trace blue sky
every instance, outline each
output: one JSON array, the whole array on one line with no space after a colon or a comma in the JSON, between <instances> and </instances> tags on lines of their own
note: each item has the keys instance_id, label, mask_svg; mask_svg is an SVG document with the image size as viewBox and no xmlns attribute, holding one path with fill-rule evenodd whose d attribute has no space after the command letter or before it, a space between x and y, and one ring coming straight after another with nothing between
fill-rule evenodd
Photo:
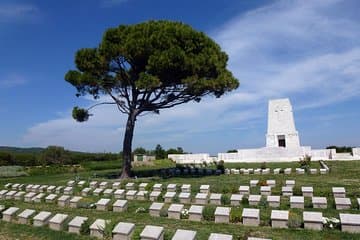
<instances>
[{"instance_id":1,"label":"blue sky","mask_svg":"<svg viewBox=\"0 0 360 240\"><path fill-rule=\"evenodd\" d=\"M133 147L141 146L152 149L158 142L166 148L181 146L187 151L216 153L232 149L259 147L265 146L268 99L289 97L293 106L296 125L302 145L320 148L330 145L360 146L360 30L360 4L358 0L288 1L252 1L246 0L206 1L130 0L86 0L72 1L0 0L0 145L35 146L60 145L70 149L88 151L117 151L121 149L125 116L120 114L113 107L104 107L94 110L94 117L84 124L76 123L71 117L71 110L74 105L89 106L94 102L89 98L79 99L75 97L75 89L64 81L64 74L74 67L74 54L78 48L97 46L105 29L122 24L133 24L152 19L165 19L182 21L211 36L229 55L229 68L241 82L239 89L219 99L208 98L200 103L191 103L163 111L160 115L151 115L138 119Z\"/></svg>"}]
</instances>

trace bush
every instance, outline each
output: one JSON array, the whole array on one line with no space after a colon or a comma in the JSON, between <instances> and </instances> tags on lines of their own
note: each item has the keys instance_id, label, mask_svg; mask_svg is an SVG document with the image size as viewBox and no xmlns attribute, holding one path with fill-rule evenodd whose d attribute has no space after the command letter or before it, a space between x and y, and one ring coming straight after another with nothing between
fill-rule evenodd
<instances>
[{"instance_id":1,"label":"bush","mask_svg":"<svg viewBox=\"0 0 360 240\"><path fill-rule=\"evenodd\" d=\"M267 167L266 162L262 162L261 166L259 167L262 169L266 169Z\"/></svg>"},{"instance_id":2,"label":"bush","mask_svg":"<svg viewBox=\"0 0 360 240\"><path fill-rule=\"evenodd\" d=\"M221 196L221 204L224 205L229 205L231 201L230 202L230 197L228 195L224 194Z\"/></svg>"},{"instance_id":3,"label":"bush","mask_svg":"<svg viewBox=\"0 0 360 240\"><path fill-rule=\"evenodd\" d=\"M203 212L203 216L204 220L209 221L214 221L215 219L215 215L214 215L216 208L217 207L213 206L208 205L210 206L205 206Z\"/></svg>"},{"instance_id":4,"label":"bush","mask_svg":"<svg viewBox=\"0 0 360 240\"><path fill-rule=\"evenodd\" d=\"M167 217L168 215L167 209L164 209L164 208L160 210L160 217Z\"/></svg>"},{"instance_id":5,"label":"bush","mask_svg":"<svg viewBox=\"0 0 360 240\"><path fill-rule=\"evenodd\" d=\"M90 222L91 221L87 220L81 225L80 230L80 234L83 235L89 235L90 231Z\"/></svg>"},{"instance_id":6,"label":"bush","mask_svg":"<svg viewBox=\"0 0 360 240\"><path fill-rule=\"evenodd\" d=\"M12 177L27 176L27 174L24 170L24 167L18 166L3 166L1 167L0 168L0 177Z\"/></svg>"},{"instance_id":7,"label":"bush","mask_svg":"<svg viewBox=\"0 0 360 240\"><path fill-rule=\"evenodd\" d=\"M222 160L220 160L217 164L216 168L217 166L217 170L220 170L223 174L225 170L224 164L224 161Z\"/></svg>"},{"instance_id":8,"label":"bush","mask_svg":"<svg viewBox=\"0 0 360 240\"><path fill-rule=\"evenodd\" d=\"M289 214L289 220L288 224L290 228L298 228L302 227L303 222L301 217L298 215L291 212Z\"/></svg>"},{"instance_id":9,"label":"bush","mask_svg":"<svg viewBox=\"0 0 360 240\"><path fill-rule=\"evenodd\" d=\"M307 155L304 156L304 157L300 159L299 163L300 167L301 168L305 169L307 171L309 170L311 163L311 156Z\"/></svg>"}]
</instances>

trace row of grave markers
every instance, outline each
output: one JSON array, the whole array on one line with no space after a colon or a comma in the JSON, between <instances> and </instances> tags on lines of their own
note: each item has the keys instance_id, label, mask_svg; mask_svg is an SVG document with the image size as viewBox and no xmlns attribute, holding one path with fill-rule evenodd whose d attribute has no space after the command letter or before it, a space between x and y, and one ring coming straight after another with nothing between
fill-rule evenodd
<instances>
[{"instance_id":1,"label":"row of grave markers","mask_svg":"<svg viewBox=\"0 0 360 240\"><path fill-rule=\"evenodd\" d=\"M81 229L83 224L88 221L88 217L77 216L71 219L69 215L58 213L54 215L50 212L46 211L37 212L32 209L26 209L22 211L16 207L11 207L7 209L0 205L0 211L3 215L2 220L8 222L23 224L31 224L35 227L40 227L49 226L50 229L57 231L62 231L67 229L68 232L77 234L81 234ZM135 227L135 223L123 222L118 222L112 230L112 240L118 240L131 239L134 233ZM140 240L163 240L164 238L165 230L163 226L146 225L140 234ZM99 239L104 238L105 226L111 222L104 219L96 219L89 227L90 235ZM178 229L172 237L172 240L196 240L197 231ZM233 239L232 235L216 233L211 233L208 240L231 240ZM268 240L261 238L249 237L248 240Z\"/></svg>"}]
</instances>

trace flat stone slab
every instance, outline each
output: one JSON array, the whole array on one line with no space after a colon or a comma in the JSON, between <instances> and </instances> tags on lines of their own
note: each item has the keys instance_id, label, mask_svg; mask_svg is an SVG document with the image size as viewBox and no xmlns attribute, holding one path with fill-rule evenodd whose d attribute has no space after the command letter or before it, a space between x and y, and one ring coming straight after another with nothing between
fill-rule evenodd
<instances>
[{"instance_id":1,"label":"flat stone slab","mask_svg":"<svg viewBox=\"0 0 360 240\"><path fill-rule=\"evenodd\" d=\"M161 194L161 192L159 191L152 191L149 196L151 197L149 198L156 198L160 196Z\"/></svg>"},{"instance_id":2,"label":"flat stone slab","mask_svg":"<svg viewBox=\"0 0 360 240\"><path fill-rule=\"evenodd\" d=\"M33 219L38 221L42 221L42 222L47 220L48 219L49 219L52 214L51 212L46 211L43 211L39 212L36 216L35 215Z\"/></svg>"},{"instance_id":3,"label":"flat stone slab","mask_svg":"<svg viewBox=\"0 0 360 240\"><path fill-rule=\"evenodd\" d=\"M4 213L1 214L6 215L7 215L11 216L15 214L16 214L16 211L17 213L20 209L16 207L11 207L9 208L2 212Z\"/></svg>"},{"instance_id":4,"label":"flat stone slab","mask_svg":"<svg viewBox=\"0 0 360 240\"><path fill-rule=\"evenodd\" d=\"M351 202L350 198L336 198L338 197L334 198L336 206L338 207L339 206L347 206L351 207Z\"/></svg>"},{"instance_id":5,"label":"flat stone slab","mask_svg":"<svg viewBox=\"0 0 360 240\"><path fill-rule=\"evenodd\" d=\"M208 239L209 240L231 240L233 239L232 235L224 234L215 233L211 233Z\"/></svg>"},{"instance_id":6,"label":"flat stone slab","mask_svg":"<svg viewBox=\"0 0 360 240\"><path fill-rule=\"evenodd\" d=\"M62 196L58 198L58 201L62 202L67 201L69 201L71 197L72 196L66 195L62 195Z\"/></svg>"},{"instance_id":7,"label":"flat stone slab","mask_svg":"<svg viewBox=\"0 0 360 240\"><path fill-rule=\"evenodd\" d=\"M266 183L268 186L275 187L276 185L276 180L267 180Z\"/></svg>"},{"instance_id":8,"label":"flat stone slab","mask_svg":"<svg viewBox=\"0 0 360 240\"><path fill-rule=\"evenodd\" d=\"M149 210L152 210L159 211L163 208L164 204L165 203L161 203L155 202L154 203L153 202L149 208Z\"/></svg>"},{"instance_id":9,"label":"flat stone slab","mask_svg":"<svg viewBox=\"0 0 360 240\"><path fill-rule=\"evenodd\" d=\"M181 212L183 210L184 206L183 204L171 204L169 208L168 207L168 212Z\"/></svg>"},{"instance_id":10,"label":"flat stone slab","mask_svg":"<svg viewBox=\"0 0 360 240\"><path fill-rule=\"evenodd\" d=\"M179 194L179 198L181 199L184 198L182 199L187 199L191 197L191 194L188 192L182 192Z\"/></svg>"},{"instance_id":11,"label":"flat stone slab","mask_svg":"<svg viewBox=\"0 0 360 240\"><path fill-rule=\"evenodd\" d=\"M54 201L57 197L59 195L55 194L48 194L50 195L46 196L45 201Z\"/></svg>"},{"instance_id":12,"label":"flat stone slab","mask_svg":"<svg viewBox=\"0 0 360 240\"><path fill-rule=\"evenodd\" d=\"M290 203L302 203L303 205L304 201L304 197L302 196L291 196L290 199Z\"/></svg>"},{"instance_id":13,"label":"flat stone slab","mask_svg":"<svg viewBox=\"0 0 360 240\"><path fill-rule=\"evenodd\" d=\"M336 194L345 194L346 192L345 188L343 187L333 187L332 190L333 193Z\"/></svg>"},{"instance_id":14,"label":"flat stone slab","mask_svg":"<svg viewBox=\"0 0 360 240\"><path fill-rule=\"evenodd\" d=\"M162 184L154 184L153 186L153 190L161 190L162 188Z\"/></svg>"},{"instance_id":15,"label":"flat stone slab","mask_svg":"<svg viewBox=\"0 0 360 240\"><path fill-rule=\"evenodd\" d=\"M142 232L141 232L140 236L141 238L150 239L160 239L160 238L164 233L164 228L162 227L150 225L146 225Z\"/></svg>"},{"instance_id":16,"label":"flat stone slab","mask_svg":"<svg viewBox=\"0 0 360 240\"><path fill-rule=\"evenodd\" d=\"M184 192L189 192L191 189L191 185L189 184L183 184L181 187L181 191Z\"/></svg>"},{"instance_id":17,"label":"flat stone slab","mask_svg":"<svg viewBox=\"0 0 360 240\"><path fill-rule=\"evenodd\" d=\"M168 184L167 186L167 190L170 191L176 191L177 184Z\"/></svg>"},{"instance_id":18,"label":"flat stone slab","mask_svg":"<svg viewBox=\"0 0 360 240\"><path fill-rule=\"evenodd\" d=\"M111 200L109 199L103 198L99 200L98 201L96 204L96 205L105 206L109 205L109 204Z\"/></svg>"},{"instance_id":19,"label":"flat stone slab","mask_svg":"<svg viewBox=\"0 0 360 240\"><path fill-rule=\"evenodd\" d=\"M315 204L322 204L327 205L327 198L325 197L312 197L312 203Z\"/></svg>"},{"instance_id":20,"label":"flat stone slab","mask_svg":"<svg viewBox=\"0 0 360 240\"><path fill-rule=\"evenodd\" d=\"M295 184L295 180L286 180L285 183L286 186L294 186Z\"/></svg>"},{"instance_id":21,"label":"flat stone slab","mask_svg":"<svg viewBox=\"0 0 360 240\"><path fill-rule=\"evenodd\" d=\"M166 192L164 196L164 198L174 198L176 194L176 192Z\"/></svg>"},{"instance_id":22,"label":"flat stone slab","mask_svg":"<svg viewBox=\"0 0 360 240\"><path fill-rule=\"evenodd\" d=\"M148 185L148 183L142 183L139 185L139 189L141 189L145 190L145 189Z\"/></svg>"},{"instance_id":23,"label":"flat stone slab","mask_svg":"<svg viewBox=\"0 0 360 240\"><path fill-rule=\"evenodd\" d=\"M199 205L191 205L189 209L189 214L199 214L201 215L203 211L204 207Z\"/></svg>"},{"instance_id":24,"label":"flat stone slab","mask_svg":"<svg viewBox=\"0 0 360 240\"><path fill-rule=\"evenodd\" d=\"M280 196L276 195L271 195L267 196L267 202L274 202L279 203L280 201Z\"/></svg>"},{"instance_id":25,"label":"flat stone slab","mask_svg":"<svg viewBox=\"0 0 360 240\"><path fill-rule=\"evenodd\" d=\"M96 219L93 224L91 224L89 228L92 230L98 230L102 231L104 230L106 225L106 221L103 219Z\"/></svg>"},{"instance_id":26,"label":"flat stone slab","mask_svg":"<svg viewBox=\"0 0 360 240\"><path fill-rule=\"evenodd\" d=\"M201 185L200 188L200 192L203 191L209 191L210 189L210 185Z\"/></svg>"},{"instance_id":27,"label":"flat stone slab","mask_svg":"<svg viewBox=\"0 0 360 240\"><path fill-rule=\"evenodd\" d=\"M133 189L135 187L135 183L131 182L130 182L126 184L125 187L127 189Z\"/></svg>"},{"instance_id":28,"label":"flat stone slab","mask_svg":"<svg viewBox=\"0 0 360 240\"><path fill-rule=\"evenodd\" d=\"M249 195L248 199L250 203L251 202L259 202L261 199L261 195Z\"/></svg>"},{"instance_id":29,"label":"flat stone slab","mask_svg":"<svg viewBox=\"0 0 360 240\"><path fill-rule=\"evenodd\" d=\"M66 214L57 214L49 220L49 223L60 224L62 224L68 217L68 215Z\"/></svg>"},{"instance_id":30,"label":"flat stone slab","mask_svg":"<svg viewBox=\"0 0 360 240\"><path fill-rule=\"evenodd\" d=\"M128 236L133 232L135 228L135 224L126 222L119 222L114 228L112 232L114 233L112 234L119 234L123 235Z\"/></svg>"},{"instance_id":31,"label":"flat stone slab","mask_svg":"<svg viewBox=\"0 0 360 240\"><path fill-rule=\"evenodd\" d=\"M360 226L360 214L348 214L340 213L339 216L340 216L340 220L341 224L352 225Z\"/></svg>"},{"instance_id":32,"label":"flat stone slab","mask_svg":"<svg viewBox=\"0 0 360 240\"><path fill-rule=\"evenodd\" d=\"M253 187L257 186L258 182L260 181L258 180L250 180L250 186Z\"/></svg>"},{"instance_id":33,"label":"flat stone slab","mask_svg":"<svg viewBox=\"0 0 360 240\"><path fill-rule=\"evenodd\" d=\"M215 216L230 216L230 214L231 208L229 207L216 207L215 214Z\"/></svg>"},{"instance_id":34,"label":"flat stone slab","mask_svg":"<svg viewBox=\"0 0 360 240\"><path fill-rule=\"evenodd\" d=\"M93 192L94 195L101 195L99 194L103 193L104 189L100 188L96 188Z\"/></svg>"},{"instance_id":35,"label":"flat stone slab","mask_svg":"<svg viewBox=\"0 0 360 240\"><path fill-rule=\"evenodd\" d=\"M230 198L230 201L242 201L243 197L243 195L239 194L232 194Z\"/></svg>"},{"instance_id":36,"label":"flat stone slab","mask_svg":"<svg viewBox=\"0 0 360 240\"><path fill-rule=\"evenodd\" d=\"M120 188L121 184L120 182L114 182L112 185L113 190L114 189L116 189Z\"/></svg>"},{"instance_id":37,"label":"flat stone slab","mask_svg":"<svg viewBox=\"0 0 360 240\"><path fill-rule=\"evenodd\" d=\"M289 215L289 211L283 210L272 210L271 213L271 220L279 220L288 221Z\"/></svg>"},{"instance_id":38,"label":"flat stone slab","mask_svg":"<svg viewBox=\"0 0 360 240\"><path fill-rule=\"evenodd\" d=\"M204 200L208 198L208 194L204 193L197 193L195 197L195 199L203 199Z\"/></svg>"},{"instance_id":39,"label":"flat stone slab","mask_svg":"<svg viewBox=\"0 0 360 240\"><path fill-rule=\"evenodd\" d=\"M251 218L257 218L255 219L259 218L260 214L260 210L258 209L248 208L244 208L242 213L242 217Z\"/></svg>"},{"instance_id":40,"label":"flat stone slab","mask_svg":"<svg viewBox=\"0 0 360 240\"><path fill-rule=\"evenodd\" d=\"M113 207L117 207L124 208L128 203L128 201L126 200L116 200L113 205Z\"/></svg>"},{"instance_id":41,"label":"flat stone slab","mask_svg":"<svg viewBox=\"0 0 360 240\"><path fill-rule=\"evenodd\" d=\"M103 193L105 195L109 196L113 194L114 190L115 189L105 189Z\"/></svg>"},{"instance_id":42,"label":"flat stone slab","mask_svg":"<svg viewBox=\"0 0 360 240\"><path fill-rule=\"evenodd\" d=\"M304 211L303 214L303 220L304 222L321 223L323 222L323 216L321 212L314 212Z\"/></svg>"},{"instance_id":43,"label":"flat stone slab","mask_svg":"<svg viewBox=\"0 0 360 240\"><path fill-rule=\"evenodd\" d=\"M178 229L175 233L173 237L172 236L172 240L194 240L196 236L196 231L192 231L188 230Z\"/></svg>"},{"instance_id":44,"label":"flat stone slab","mask_svg":"<svg viewBox=\"0 0 360 240\"><path fill-rule=\"evenodd\" d=\"M213 194L210 194L210 200L221 200L221 198L222 194L215 193L211 193Z\"/></svg>"},{"instance_id":45,"label":"flat stone slab","mask_svg":"<svg viewBox=\"0 0 360 240\"><path fill-rule=\"evenodd\" d=\"M84 222L88 220L88 218L86 217L77 216L73 218L68 224L69 226L74 227L80 228Z\"/></svg>"},{"instance_id":46,"label":"flat stone slab","mask_svg":"<svg viewBox=\"0 0 360 240\"><path fill-rule=\"evenodd\" d=\"M249 192L250 191L250 187L248 186L240 186L239 188L239 192Z\"/></svg>"},{"instance_id":47,"label":"flat stone slab","mask_svg":"<svg viewBox=\"0 0 360 240\"><path fill-rule=\"evenodd\" d=\"M21 212L18 216L19 218L23 218L27 219L29 218L36 213L36 211L32 209L25 209L25 210Z\"/></svg>"}]
</instances>

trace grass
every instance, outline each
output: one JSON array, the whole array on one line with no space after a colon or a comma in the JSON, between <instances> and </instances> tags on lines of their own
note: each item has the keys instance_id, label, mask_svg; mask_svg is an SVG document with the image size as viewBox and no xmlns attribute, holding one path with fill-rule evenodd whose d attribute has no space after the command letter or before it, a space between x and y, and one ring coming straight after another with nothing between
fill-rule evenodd
<instances>
[{"instance_id":1,"label":"grass","mask_svg":"<svg viewBox=\"0 0 360 240\"><path fill-rule=\"evenodd\" d=\"M0 201L0 205L4 203L17 206L22 209L29 208L37 210L45 210L69 214L71 216L88 216L92 222L97 218L109 219L115 222L124 221L136 223L136 227L133 239L139 239L139 235L144 226L150 224L164 226L166 231L165 238L170 240L176 229L186 229L198 231L197 239L207 239L210 233L215 232L232 234L235 239L245 239L249 236L254 236L274 239L326 239L330 240L341 239L360 239L360 234L345 234L338 229L325 229L321 231L311 231L298 228L301 223L303 210L291 209L289 225L293 228L287 229L271 229L270 222L271 208L265 203L257 207L261 209L261 227L247 227L238 223L224 224L216 224L212 221L194 222L187 220L174 220L163 217L152 217L147 213L135 213L138 208L142 207L146 209L150 206L151 201L129 201L129 210L123 213L106 212L82 208L72 209L59 207L55 204L31 204L18 201L14 202ZM328 208L321 210L326 217L338 217L339 212L334 208L331 188L335 186L344 186L349 197L353 200L353 209L340 211L342 212L359 213L358 207L354 200L360 196L360 180L358 176L360 169L360 161L350 161L327 163L332 171L327 175L298 175L294 174L288 175L231 175L209 176L194 178L178 178L163 179L158 177L142 179L131 179L132 183L149 182L149 190L155 182L164 184L173 183L183 184L188 183L192 185L192 197L194 197L201 184L210 184L212 192L220 192L229 196L233 192L237 192L239 185L248 185L251 179L267 180L265 179L276 179L276 186L272 191L272 195L280 195L282 186L287 178L296 180L296 185L294 189L295 194L301 194L301 186L314 186L314 196L328 196ZM0 222L0 239L88 239L88 237L78 236L64 232L55 232L45 228L38 228ZM98 177L108 173L113 170L86 171L78 173L56 174L45 176L34 176L0 179L0 186L8 182L48 184L62 185L76 176L86 180L93 178L95 173ZM241 221L241 212L244 207L249 207L245 200L240 206L235 208L232 218L235 223ZM298 163L268 163L267 167L273 168L278 167L298 167ZM161 168L170 163L164 161L154 166L141 166L136 169L145 170L149 168ZM289 209L289 199L283 199L279 209ZM257 164L241 164L235 167L260 167L261 163ZM312 211L310 200L306 198L305 205L305 210ZM85 198L83 202L95 202L99 197L92 197ZM251 189L253 194L259 192L259 187ZM207 217L211 220L211 206ZM313 162L313 167L319 167L318 162ZM123 186L129 181L123 181Z\"/></svg>"},{"instance_id":2,"label":"grass","mask_svg":"<svg viewBox=\"0 0 360 240\"><path fill-rule=\"evenodd\" d=\"M0 178L3 177L7 177L5 178L12 177L26 176L28 174L23 170L25 170L24 167L20 166L0 166Z\"/></svg>"}]
</instances>

